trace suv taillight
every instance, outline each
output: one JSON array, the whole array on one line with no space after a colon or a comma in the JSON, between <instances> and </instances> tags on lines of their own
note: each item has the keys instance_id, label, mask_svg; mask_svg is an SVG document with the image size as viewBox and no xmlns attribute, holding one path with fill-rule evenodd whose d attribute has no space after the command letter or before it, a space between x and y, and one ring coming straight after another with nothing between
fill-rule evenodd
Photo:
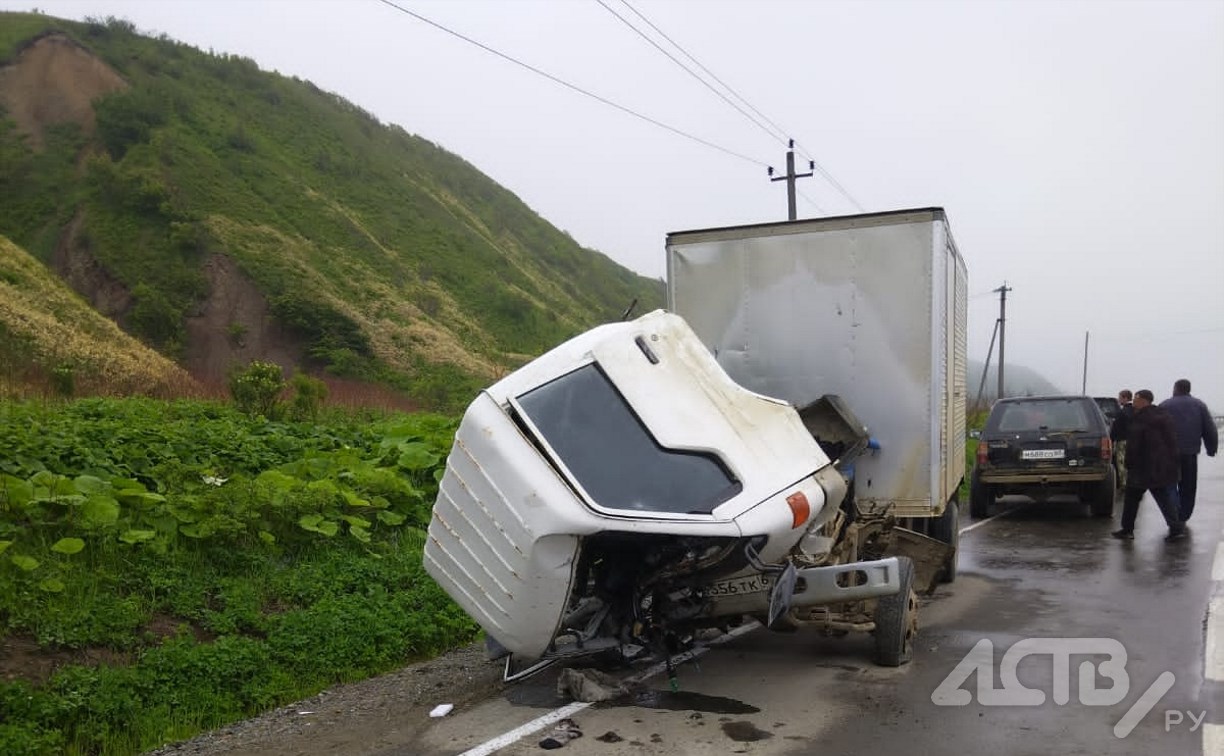
<instances>
[{"instance_id":1,"label":"suv taillight","mask_svg":"<svg viewBox=\"0 0 1224 756\"><path fill-rule=\"evenodd\" d=\"M976 451L976 461L978 465L985 465L988 461L988 444L983 440L979 442Z\"/></svg>"},{"instance_id":2,"label":"suv taillight","mask_svg":"<svg viewBox=\"0 0 1224 756\"><path fill-rule=\"evenodd\" d=\"M1102 438L1100 446L1101 454L1101 459L1106 460L1112 460L1112 440L1107 436Z\"/></svg>"}]
</instances>

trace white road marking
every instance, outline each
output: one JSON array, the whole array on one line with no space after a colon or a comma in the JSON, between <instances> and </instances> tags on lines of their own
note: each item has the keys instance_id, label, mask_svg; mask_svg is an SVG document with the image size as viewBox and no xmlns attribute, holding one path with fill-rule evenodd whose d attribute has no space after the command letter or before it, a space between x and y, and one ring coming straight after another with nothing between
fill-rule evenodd
<instances>
[{"instance_id":1,"label":"white road marking","mask_svg":"<svg viewBox=\"0 0 1224 756\"><path fill-rule=\"evenodd\" d=\"M1203 739L1202 737L1203 749L1204 756L1224 756L1224 725L1208 724L1202 726Z\"/></svg>"},{"instance_id":2,"label":"white road marking","mask_svg":"<svg viewBox=\"0 0 1224 756\"><path fill-rule=\"evenodd\" d=\"M1212 569L1212 581L1220 581L1224 580L1224 543L1219 543L1217 547Z\"/></svg>"},{"instance_id":3,"label":"white road marking","mask_svg":"<svg viewBox=\"0 0 1224 756\"><path fill-rule=\"evenodd\" d=\"M1215 597L1210 600L1207 621L1205 651L1205 677L1210 680L1217 681L1224 681L1224 627L1220 627L1224 615L1224 597Z\"/></svg>"},{"instance_id":4,"label":"white road marking","mask_svg":"<svg viewBox=\"0 0 1224 756\"><path fill-rule=\"evenodd\" d=\"M516 742L521 739L546 727L581 711L592 704L585 702L575 702L550 712L464 752L459 756L487 756ZM712 648L739 637L762 626L753 620L707 642L703 645L673 657L673 665L677 665L703 655ZM660 662L637 674L626 678L625 683L638 683L654 677L666 670L666 662Z\"/></svg>"},{"instance_id":5,"label":"white road marking","mask_svg":"<svg viewBox=\"0 0 1224 756\"><path fill-rule=\"evenodd\" d=\"M1018 505L1009 508L993 516L960 529L957 535L963 535L975 529L983 526L993 521L1006 516L1022 508L1026 505Z\"/></svg>"}]
</instances>

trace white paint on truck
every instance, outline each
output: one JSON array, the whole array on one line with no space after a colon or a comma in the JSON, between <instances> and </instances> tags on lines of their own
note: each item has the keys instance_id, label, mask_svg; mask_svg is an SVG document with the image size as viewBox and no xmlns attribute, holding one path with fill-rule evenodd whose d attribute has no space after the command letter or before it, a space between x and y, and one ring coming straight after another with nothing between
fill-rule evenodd
<instances>
[{"instance_id":1,"label":"white paint on truck","mask_svg":"<svg viewBox=\"0 0 1224 756\"><path fill-rule=\"evenodd\" d=\"M667 238L668 308L684 318L734 381L753 391L784 399L801 408L827 394L841 395L880 444L880 450L860 457L856 464L856 497L860 508L890 509L900 517L940 514L965 475L967 274L942 209L933 208L671 233Z\"/></svg>"}]
</instances>

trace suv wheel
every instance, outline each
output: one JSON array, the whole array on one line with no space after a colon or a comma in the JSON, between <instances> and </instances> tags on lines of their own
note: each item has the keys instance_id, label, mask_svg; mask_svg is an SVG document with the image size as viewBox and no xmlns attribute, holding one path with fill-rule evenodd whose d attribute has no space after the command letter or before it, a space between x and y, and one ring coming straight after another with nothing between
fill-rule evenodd
<instances>
[{"instance_id":1,"label":"suv wheel","mask_svg":"<svg viewBox=\"0 0 1224 756\"><path fill-rule=\"evenodd\" d=\"M1112 517L1114 509L1116 479L1114 472L1111 468L1104 479L1094 487L1090 500L1090 507L1093 516L1102 517Z\"/></svg>"}]
</instances>

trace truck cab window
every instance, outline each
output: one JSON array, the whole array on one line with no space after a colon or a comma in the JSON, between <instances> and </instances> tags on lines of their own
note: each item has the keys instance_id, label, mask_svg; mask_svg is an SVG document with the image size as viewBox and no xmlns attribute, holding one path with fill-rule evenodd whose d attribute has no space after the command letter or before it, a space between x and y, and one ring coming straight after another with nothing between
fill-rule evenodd
<instances>
[{"instance_id":1,"label":"truck cab window","mask_svg":"<svg viewBox=\"0 0 1224 756\"><path fill-rule=\"evenodd\" d=\"M610 509L675 513L706 514L741 491L741 485L714 454L662 448L597 364L591 363L517 397L519 406L577 483L598 506Z\"/></svg>"}]
</instances>

